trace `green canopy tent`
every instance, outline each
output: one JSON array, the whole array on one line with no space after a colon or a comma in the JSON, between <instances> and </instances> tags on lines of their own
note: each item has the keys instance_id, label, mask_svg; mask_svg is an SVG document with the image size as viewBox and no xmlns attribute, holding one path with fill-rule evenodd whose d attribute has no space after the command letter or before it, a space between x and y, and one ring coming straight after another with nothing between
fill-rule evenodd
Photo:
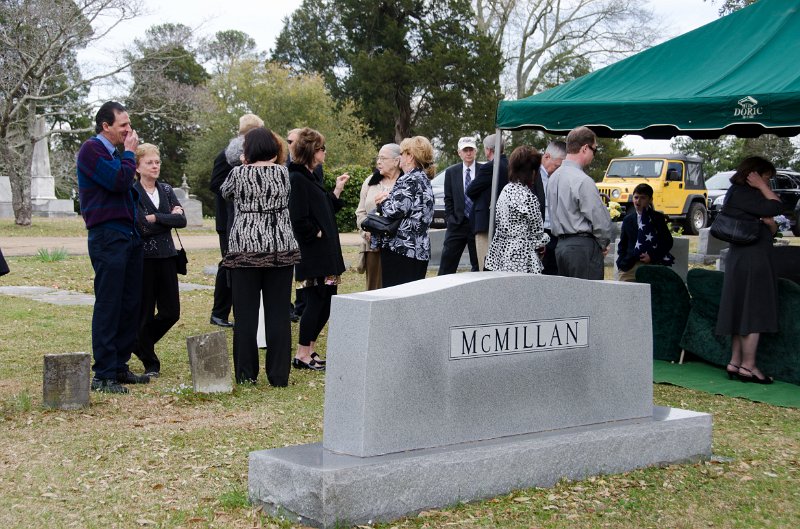
<instances>
[{"instance_id":1,"label":"green canopy tent","mask_svg":"<svg viewBox=\"0 0 800 529\"><path fill-rule=\"evenodd\" d=\"M755 137L767 133L782 136L800 135L800 4L797 0L760 0L754 4L692 31L570 82L524 99L499 102L496 121L497 128L506 130L535 129L563 135L576 126L587 125L602 137L619 137L625 134L638 134L649 139L668 139L677 135L686 135L696 139L713 138L728 134L743 137Z\"/></svg>"},{"instance_id":2,"label":"green canopy tent","mask_svg":"<svg viewBox=\"0 0 800 529\"><path fill-rule=\"evenodd\" d=\"M544 92L517 101L501 101L498 106L496 122L497 131L531 129L564 135L574 128L585 124L601 137L620 137L626 134L637 134L648 139L668 139L680 134L697 139L717 138L721 135L756 137L767 133L785 137L800 135L800 0L759 0L755 4L599 70ZM495 178L491 203L492 221L497 193ZM499 157L495 157L495 176L498 170ZM499 152L499 133L495 152Z\"/></svg>"}]
</instances>

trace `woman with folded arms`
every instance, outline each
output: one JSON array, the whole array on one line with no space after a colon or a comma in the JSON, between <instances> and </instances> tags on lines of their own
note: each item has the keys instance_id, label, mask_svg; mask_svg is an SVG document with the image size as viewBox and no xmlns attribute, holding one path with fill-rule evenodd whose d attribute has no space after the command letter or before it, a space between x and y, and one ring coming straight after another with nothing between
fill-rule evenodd
<instances>
[{"instance_id":1,"label":"woman with folded arms","mask_svg":"<svg viewBox=\"0 0 800 529\"><path fill-rule=\"evenodd\" d=\"M161 163L159 150L155 145L144 143L136 149L137 177L134 187L139 196L137 207L137 226L142 238L144 256L142 278L142 290L138 344L133 353L144 363L144 375L152 378L160 376L161 363L155 352L155 345L180 318L180 302L175 257L177 253L172 237L172 228L184 228L187 223L183 209L170 185L159 181Z\"/></svg>"}]
</instances>

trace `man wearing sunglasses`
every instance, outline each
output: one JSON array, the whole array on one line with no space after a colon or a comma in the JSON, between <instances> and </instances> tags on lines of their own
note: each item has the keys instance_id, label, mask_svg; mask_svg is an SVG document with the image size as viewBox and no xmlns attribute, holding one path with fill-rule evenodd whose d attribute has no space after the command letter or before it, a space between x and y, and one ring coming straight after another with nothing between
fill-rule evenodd
<instances>
[{"instance_id":1,"label":"man wearing sunglasses","mask_svg":"<svg viewBox=\"0 0 800 529\"><path fill-rule=\"evenodd\" d=\"M569 132L566 139L567 155L559 168L551 175L547 189L547 200L550 210L551 232L559 238L555 253L559 275L601 281L604 277L604 258L608 251L611 223L608 211L601 198L593 180L582 170L593 160L597 150L597 139L595 133L587 127L578 127Z\"/></svg>"}]
</instances>

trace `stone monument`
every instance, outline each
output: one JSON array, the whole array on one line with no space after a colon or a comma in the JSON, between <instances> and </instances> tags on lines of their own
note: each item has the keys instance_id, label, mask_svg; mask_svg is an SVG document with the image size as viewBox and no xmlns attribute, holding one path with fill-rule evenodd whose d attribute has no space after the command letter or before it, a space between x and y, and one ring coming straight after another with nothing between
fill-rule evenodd
<instances>
[{"instance_id":1,"label":"stone monument","mask_svg":"<svg viewBox=\"0 0 800 529\"><path fill-rule=\"evenodd\" d=\"M58 199L55 195L55 180L51 172L48 143L48 137L43 137L35 143L32 155L31 170L31 204L33 216L48 217L64 217L75 216L74 203L71 199ZM0 218L14 218L10 181L8 176L0 176ZM46 123L44 117L38 115L34 124L34 136L44 136L46 129Z\"/></svg>"},{"instance_id":2,"label":"stone monument","mask_svg":"<svg viewBox=\"0 0 800 529\"><path fill-rule=\"evenodd\" d=\"M53 354L44 355L43 384L43 403L45 407L69 410L82 408L89 405L90 380L91 376L91 354L83 352L77 353Z\"/></svg>"},{"instance_id":3,"label":"stone monument","mask_svg":"<svg viewBox=\"0 0 800 529\"><path fill-rule=\"evenodd\" d=\"M176 196L182 205L187 221L187 227L203 227L202 207L202 203L191 194L186 175L184 174L182 178L182 185L177 188L173 188Z\"/></svg>"},{"instance_id":4,"label":"stone monument","mask_svg":"<svg viewBox=\"0 0 800 529\"><path fill-rule=\"evenodd\" d=\"M333 300L328 343L323 442L254 452L249 457L249 498L272 512L297 516L305 523L322 527L390 520L414 512L502 494L518 488L554 485L560 478L579 479L598 474L622 472L646 466L708 458L711 453L711 417L707 414L652 406L652 340L649 286L644 284L578 280L570 278L494 272L443 276L376 291L337 296Z\"/></svg>"},{"instance_id":5,"label":"stone monument","mask_svg":"<svg viewBox=\"0 0 800 529\"><path fill-rule=\"evenodd\" d=\"M33 153L31 167L31 202L33 215L45 217L60 217L75 216L73 200L67 199L57 199L55 195L55 180L51 172L48 143L48 138L44 137L35 143ZM35 121L34 136L43 136L47 130L44 116L38 116Z\"/></svg>"},{"instance_id":6,"label":"stone monument","mask_svg":"<svg viewBox=\"0 0 800 529\"><path fill-rule=\"evenodd\" d=\"M187 347L194 391L200 393L227 393L233 390L226 335L224 331L216 332L187 338Z\"/></svg>"}]
</instances>

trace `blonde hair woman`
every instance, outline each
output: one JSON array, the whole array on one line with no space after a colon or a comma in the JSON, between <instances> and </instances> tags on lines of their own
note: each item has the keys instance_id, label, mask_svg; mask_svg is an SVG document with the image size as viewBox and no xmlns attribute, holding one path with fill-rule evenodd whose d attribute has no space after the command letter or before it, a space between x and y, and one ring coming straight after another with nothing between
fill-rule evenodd
<instances>
[{"instance_id":1,"label":"blonde hair woman","mask_svg":"<svg viewBox=\"0 0 800 529\"><path fill-rule=\"evenodd\" d=\"M359 203L355 213L358 227L364 221L368 213L376 210L375 197L380 193L390 191L401 174L400 163L400 146L394 143L384 145L380 150L376 160L376 169L372 176L364 181L361 190ZM367 290L372 290L382 288L380 249L374 244L370 233L360 229L362 238L361 251L364 255L364 270L366 277L366 284Z\"/></svg>"},{"instance_id":2,"label":"blonde hair woman","mask_svg":"<svg viewBox=\"0 0 800 529\"><path fill-rule=\"evenodd\" d=\"M144 143L136 149L137 177L134 188L139 194L137 209L137 227L142 237L144 258L143 263L140 320L137 346L133 351L143 364L146 377L159 377L161 365L154 349L155 345L180 318L180 304L176 266L174 257L177 253L171 234L172 228L182 228L186 226L186 218L182 207L170 185L159 181L161 162L159 150L155 145Z\"/></svg>"},{"instance_id":3,"label":"blonde hair woman","mask_svg":"<svg viewBox=\"0 0 800 529\"><path fill-rule=\"evenodd\" d=\"M430 258L430 240L427 233L433 217L434 200L430 180L435 174L435 167L433 163L433 147L427 138L420 136L403 139L400 145L400 166L404 174L399 177L391 191L378 193L374 202L380 209L383 215L391 219L401 219L397 232L391 236L381 237L377 244L381 251L382 280L384 288L424 278Z\"/></svg>"}]
</instances>

